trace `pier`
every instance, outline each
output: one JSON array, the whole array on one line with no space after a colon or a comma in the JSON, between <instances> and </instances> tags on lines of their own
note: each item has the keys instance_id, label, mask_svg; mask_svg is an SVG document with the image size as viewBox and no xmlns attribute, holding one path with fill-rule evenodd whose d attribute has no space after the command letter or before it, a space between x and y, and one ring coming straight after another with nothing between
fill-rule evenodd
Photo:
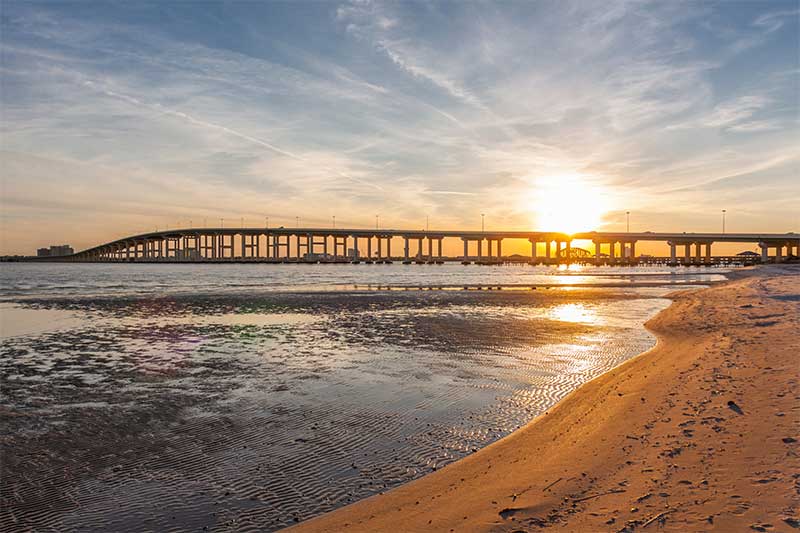
<instances>
[{"instance_id":1,"label":"pier","mask_svg":"<svg viewBox=\"0 0 800 533\"><path fill-rule=\"evenodd\" d=\"M777 234L724 233L584 232L570 235L558 232L502 231L429 231L361 229L281 228L193 228L159 231L126 237L68 255L30 259L38 261L81 262L182 262L351 263L387 263L398 261L408 264L433 264L456 261L466 264L493 264L507 262L525 262L535 264L563 264L576 262L594 264L649 264L694 265L765 262L780 262L791 256L800 256L800 235L795 233ZM712 256L712 245L722 242L759 245L761 253L749 256ZM671 253L666 257L636 256L637 242L659 242L667 244ZM530 246L530 256L503 257L503 241L525 240ZM462 253L456 257L442 255L444 239L460 240ZM592 251L573 248L573 241L590 241L593 245ZM393 255L392 241L401 242L400 255Z\"/></svg>"}]
</instances>

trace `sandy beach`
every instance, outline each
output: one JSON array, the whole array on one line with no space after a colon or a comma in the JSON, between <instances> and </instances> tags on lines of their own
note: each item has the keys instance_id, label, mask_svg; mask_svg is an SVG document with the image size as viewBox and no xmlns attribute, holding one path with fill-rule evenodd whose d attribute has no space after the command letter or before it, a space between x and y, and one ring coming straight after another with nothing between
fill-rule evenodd
<instances>
[{"instance_id":1,"label":"sandy beach","mask_svg":"<svg viewBox=\"0 0 800 533\"><path fill-rule=\"evenodd\" d=\"M466 458L411 483L295 526L291 531L533 531L543 528L556 531L791 531L800 527L800 472L798 423L800 419L800 267L764 267L732 274L731 281L708 288L674 293L674 303L645 325L659 337L656 347L586 384L522 429Z\"/></svg>"}]
</instances>

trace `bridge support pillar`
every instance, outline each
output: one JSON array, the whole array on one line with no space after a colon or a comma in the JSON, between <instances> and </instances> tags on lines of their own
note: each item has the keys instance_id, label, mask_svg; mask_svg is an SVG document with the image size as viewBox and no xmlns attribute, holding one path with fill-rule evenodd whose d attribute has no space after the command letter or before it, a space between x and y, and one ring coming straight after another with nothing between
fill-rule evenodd
<instances>
[{"instance_id":1,"label":"bridge support pillar","mask_svg":"<svg viewBox=\"0 0 800 533\"><path fill-rule=\"evenodd\" d=\"M567 240L569 241L565 241L565 263L570 264L572 259L571 254L572 256L571 245L571 240Z\"/></svg>"},{"instance_id":2,"label":"bridge support pillar","mask_svg":"<svg viewBox=\"0 0 800 533\"><path fill-rule=\"evenodd\" d=\"M222 234L224 235L220 235L220 258L226 258L233 259L233 235L226 235Z\"/></svg>"},{"instance_id":3,"label":"bridge support pillar","mask_svg":"<svg viewBox=\"0 0 800 533\"><path fill-rule=\"evenodd\" d=\"M767 243L763 242L759 242L758 245L760 247L761 251L761 262L764 263L768 262L768 247Z\"/></svg>"},{"instance_id":4,"label":"bridge support pillar","mask_svg":"<svg viewBox=\"0 0 800 533\"><path fill-rule=\"evenodd\" d=\"M466 262L465 263L469 261L468 250L468 241L466 238L462 238L463 244L463 262Z\"/></svg>"},{"instance_id":5,"label":"bridge support pillar","mask_svg":"<svg viewBox=\"0 0 800 533\"><path fill-rule=\"evenodd\" d=\"M404 237L404 261L408 261L409 259L409 237Z\"/></svg>"},{"instance_id":6,"label":"bridge support pillar","mask_svg":"<svg viewBox=\"0 0 800 533\"><path fill-rule=\"evenodd\" d=\"M634 263L636 263L636 255L635 248L636 242L632 240L629 244L629 260Z\"/></svg>"},{"instance_id":7,"label":"bridge support pillar","mask_svg":"<svg viewBox=\"0 0 800 533\"><path fill-rule=\"evenodd\" d=\"M338 261L341 258L346 260L347 250L347 236L342 237L335 235L333 237L333 257L334 261ZM342 251L341 256L339 252L340 247Z\"/></svg>"},{"instance_id":8,"label":"bridge support pillar","mask_svg":"<svg viewBox=\"0 0 800 533\"><path fill-rule=\"evenodd\" d=\"M417 255L417 261L422 261L423 253L423 238L419 238L418 240Z\"/></svg>"},{"instance_id":9,"label":"bridge support pillar","mask_svg":"<svg viewBox=\"0 0 800 533\"><path fill-rule=\"evenodd\" d=\"M496 240L497 244L497 260L501 262L502 262L502 239L499 238Z\"/></svg>"},{"instance_id":10,"label":"bridge support pillar","mask_svg":"<svg viewBox=\"0 0 800 533\"><path fill-rule=\"evenodd\" d=\"M548 240L545 244L545 253L546 263L549 263L551 259L552 255L551 250L551 240Z\"/></svg>"}]
</instances>

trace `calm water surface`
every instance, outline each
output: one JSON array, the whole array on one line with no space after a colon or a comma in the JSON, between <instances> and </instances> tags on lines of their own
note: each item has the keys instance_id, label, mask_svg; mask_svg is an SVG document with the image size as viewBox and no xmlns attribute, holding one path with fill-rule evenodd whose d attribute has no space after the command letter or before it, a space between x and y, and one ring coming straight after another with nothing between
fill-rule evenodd
<instances>
[{"instance_id":1,"label":"calm water surface","mask_svg":"<svg viewBox=\"0 0 800 533\"><path fill-rule=\"evenodd\" d=\"M0 379L0 411L4 424L1 529L55 531L187 531L207 528L222 531L273 530L417 478L477 450L528 422L584 382L653 346L653 338L641 324L669 303L663 296L676 288L723 280L720 269L592 268L569 271L543 267L488 267L447 265L135 265L2 264Z\"/></svg>"},{"instance_id":2,"label":"calm water surface","mask_svg":"<svg viewBox=\"0 0 800 533\"><path fill-rule=\"evenodd\" d=\"M704 283L723 279L724 270L720 268L615 267L563 268L540 266L465 266L458 264L435 265L299 264L223 264L203 265L181 264L113 264L5 263L0 269L3 285L0 289L0 299L9 300L32 297L150 295L212 293L244 293L299 290L353 290L383 287L432 286L455 286L489 284L511 285L640 284Z\"/></svg>"}]
</instances>

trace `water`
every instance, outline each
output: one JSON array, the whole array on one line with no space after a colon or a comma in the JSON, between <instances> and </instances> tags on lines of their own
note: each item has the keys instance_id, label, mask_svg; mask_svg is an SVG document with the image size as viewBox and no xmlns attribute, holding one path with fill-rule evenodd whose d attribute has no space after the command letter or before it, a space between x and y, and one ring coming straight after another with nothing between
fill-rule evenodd
<instances>
[{"instance_id":1,"label":"water","mask_svg":"<svg viewBox=\"0 0 800 533\"><path fill-rule=\"evenodd\" d=\"M353 290L383 287L432 286L455 286L489 284L522 286L555 284L559 285L656 284L704 283L721 280L726 270L721 268L651 267L584 267L512 266L415 265L285 264L243 264L239 263L204 265L180 264L124 264L6 263L0 269L3 285L0 289L0 300L34 297L152 295L210 293L244 293L299 290Z\"/></svg>"},{"instance_id":2,"label":"water","mask_svg":"<svg viewBox=\"0 0 800 533\"><path fill-rule=\"evenodd\" d=\"M641 324L669 304L663 294L677 288L723 279L720 269L607 268L487 267L452 265L190 265L4 264L0 294L0 379L0 411L4 424L1 528L52 531L186 531L207 528L225 531L273 530L417 478L487 445L533 419L579 385L652 346L654 340ZM477 287L506 286L506 290L473 290ZM454 290L406 290L442 286Z\"/></svg>"}]
</instances>

